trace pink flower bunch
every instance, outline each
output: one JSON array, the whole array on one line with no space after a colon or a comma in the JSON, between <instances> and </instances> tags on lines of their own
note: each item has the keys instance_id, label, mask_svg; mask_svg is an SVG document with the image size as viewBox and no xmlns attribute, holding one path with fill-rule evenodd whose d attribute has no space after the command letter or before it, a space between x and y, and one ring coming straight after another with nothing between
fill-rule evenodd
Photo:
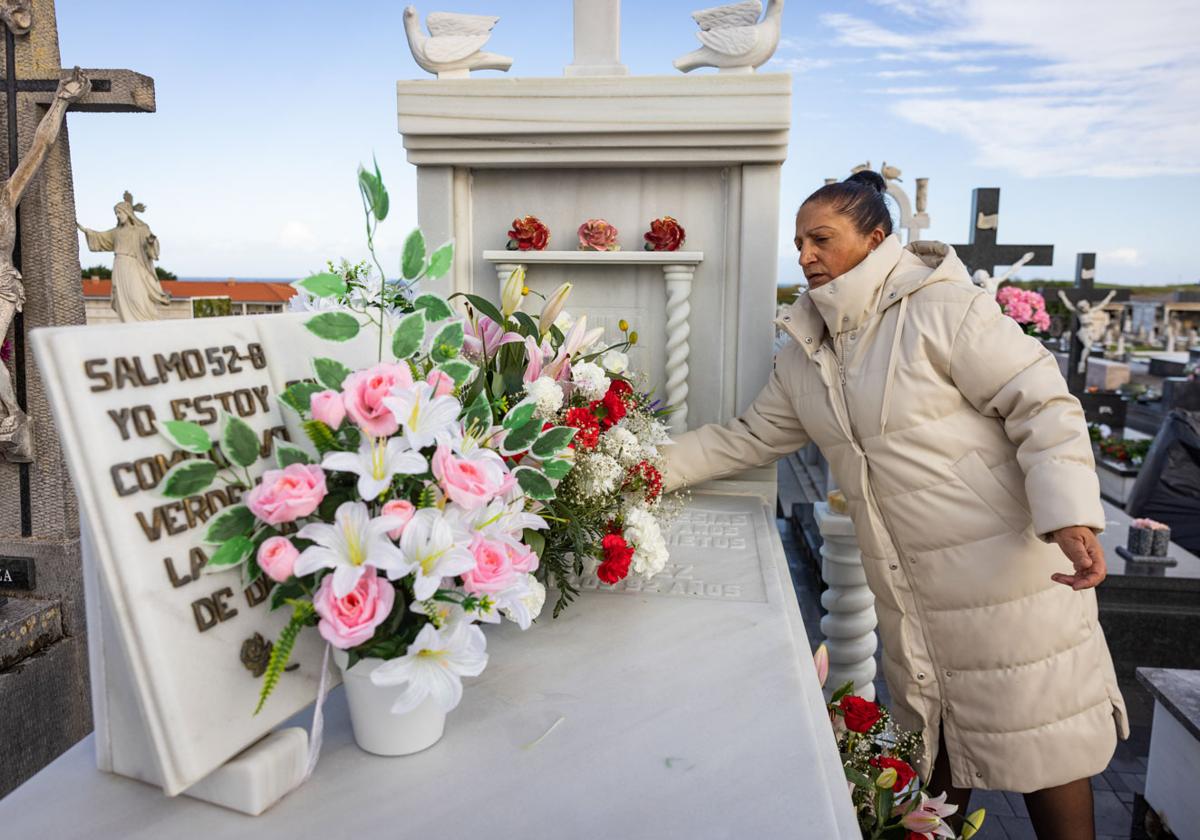
<instances>
[{"instance_id":1,"label":"pink flower bunch","mask_svg":"<svg viewBox=\"0 0 1200 840\"><path fill-rule=\"evenodd\" d=\"M1050 327L1050 318L1045 307L1045 300L1040 293L1019 288L1015 286L1005 286L998 291L996 297L1005 314L1012 318L1019 324L1026 327L1031 327L1038 332L1047 332Z\"/></svg>"}]
</instances>

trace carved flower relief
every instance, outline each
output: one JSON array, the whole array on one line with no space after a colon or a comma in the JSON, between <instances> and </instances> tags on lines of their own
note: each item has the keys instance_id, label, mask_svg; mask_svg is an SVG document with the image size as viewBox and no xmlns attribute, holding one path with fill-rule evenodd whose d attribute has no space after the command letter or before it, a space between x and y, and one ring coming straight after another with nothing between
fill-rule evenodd
<instances>
[{"instance_id":1,"label":"carved flower relief","mask_svg":"<svg viewBox=\"0 0 1200 840\"><path fill-rule=\"evenodd\" d=\"M265 672L272 652L273 644L265 639L260 633L257 632L244 641L241 648L240 657L243 666L250 670L255 678L261 677Z\"/></svg>"},{"instance_id":2,"label":"carved flower relief","mask_svg":"<svg viewBox=\"0 0 1200 840\"><path fill-rule=\"evenodd\" d=\"M651 251L676 251L684 244L686 232L676 219L670 216L665 216L651 222L649 231L644 235L645 243L645 249Z\"/></svg>"},{"instance_id":3,"label":"carved flower relief","mask_svg":"<svg viewBox=\"0 0 1200 840\"><path fill-rule=\"evenodd\" d=\"M620 250L620 246L617 241L618 231L614 226L602 219L589 219L582 224L578 230L579 250L612 251Z\"/></svg>"},{"instance_id":4,"label":"carved flower relief","mask_svg":"<svg viewBox=\"0 0 1200 840\"><path fill-rule=\"evenodd\" d=\"M513 250L526 251L530 250L541 251L547 248L550 238L550 232L547 226L535 216L529 215L513 220L512 227L508 234L507 250Z\"/></svg>"}]
</instances>

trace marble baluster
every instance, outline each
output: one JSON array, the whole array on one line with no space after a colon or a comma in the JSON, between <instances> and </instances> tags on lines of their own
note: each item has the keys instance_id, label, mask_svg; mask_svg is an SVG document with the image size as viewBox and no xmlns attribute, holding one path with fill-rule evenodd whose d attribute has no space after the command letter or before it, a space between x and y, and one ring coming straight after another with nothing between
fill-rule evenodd
<instances>
[{"instance_id":1,"label":"marble baluster","mask_svg":"<svg viewBox=\"0 0 1200 840\"><path fill-rule=\"evenodd\" d=\"M827 697L848 681L853 679L857 695L870 700L875 698L874 678L877 670L874 654L878 644L875 630L877 623L873 595L868 588L853 523L849 517L832 511L826 501L815 504L815 516L823 539L821 576L828 588L821 596L821 602L827 611L820 624L829 653L830 668L824 691Z\"/></svg>"}]
</instances>

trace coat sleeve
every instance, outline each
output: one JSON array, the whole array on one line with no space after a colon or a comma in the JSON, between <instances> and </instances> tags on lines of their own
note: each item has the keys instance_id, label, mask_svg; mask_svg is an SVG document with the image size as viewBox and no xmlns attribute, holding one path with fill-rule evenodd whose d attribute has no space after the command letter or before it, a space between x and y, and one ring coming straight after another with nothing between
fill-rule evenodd
<instances>
[{"instance_id":1,"label":"coat sleeve","mask_svg":"<svg viewBox=\"0 0 1200 840\"><path fill-rule=\"evenodd\" d=\"M1017 323L1002 312L994 299L984 293L974 297L955 335L950 358L950 374L956 386L980 413L1002 419L1007 436L1017 447L1017 459L1025 475L1025 487L1036 533L1046 541L1059 528L1085 525L1100 533L1106 525L1090 438L1081 404L1069 391L1054 356L1035 339L1025 334Z\"/></svg>"},{"instance_id":2,"label":"coat sleeve","mask_svg":"<svg viewBox=\"0 0 1200 840\"><path fill-rule=\"evenodd\" d=\"M768 383L745 412L724 425L710 424L684 434L665 447L666 460L664 486L667 491L721 477L772 462L801 448L810 441L796 415L786 384L786 358L789 353L801 352L792 344L780 352Z\"/></svg>"}]
</instances>

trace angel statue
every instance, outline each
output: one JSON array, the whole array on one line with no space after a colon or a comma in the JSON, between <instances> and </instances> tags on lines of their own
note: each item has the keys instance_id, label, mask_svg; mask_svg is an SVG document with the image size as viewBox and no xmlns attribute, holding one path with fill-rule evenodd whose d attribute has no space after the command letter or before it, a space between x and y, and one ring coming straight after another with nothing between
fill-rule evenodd
<instances>
[{"instance_id":1,"label":"angel statue","mask_svg":"<svg viewBox=\"0 0 1200 840\"><path fill-rule=\"evenodd\" d=\"M126 191L121 202L114 207L117 223L115 228L105 231L96 231L77 225L86 236L90 251L114 251L114 262L112 272L112 307L123 322L159 320L164 314L159 307L169 304L172 297L161 288L153 264L159 257L159 240L136 214L146 209L142 203L134 204L131 193Z\"/></svg>"},{"instance_id":2,"label":"angel statue","mask_svg":"<svg viewBox=\"0 0 1200 840\"><path fill-rule=\"evenodd\" d=\"M52 103L38 124L31 147L0 191L0 340L7 335L16 313L23 311L25 293L21 275L14 265L12 257L17 235L16 211L25 191L38 171L59 134L68 106L90 92L90 82L77 66L70 75L59 83ZM0 456L9 462L26 463L33 460L33 438L28 418L19 406L7 366L0 362Z\"/></svg>"},{"instance_id":3,"label":"angel statue","mask_svg":"<svg viewBox=\"0 0 1200 840\"><path fill-rule=\"evenodd\" d=\"M995 277L991 276L987 271L980 269L975 272L972 278L974 284L985 289L991 297L995 297L999 286L1011 277L1035 256L1034 252L1027 252L1002 275Z\"/></svg>"},{"instance_id":4,"label":"angel statue","mask_svg":"<svg viewBox=\"0 0 1200 840\"><path fill-rule=\"evenodd\" d=\"M1080 375L1086 373L1087 362L1092 346L1104 337L1110 321L1110 316L1103 308L1116 296L1116 290L1111 291L1102 301L1093 304L1084 299L1074 305L1060 288L1058 295L1067 309L1076 315L1079 324L1074 334L1083 346L1077 371Z\"/></svg>"}]
</instances>

